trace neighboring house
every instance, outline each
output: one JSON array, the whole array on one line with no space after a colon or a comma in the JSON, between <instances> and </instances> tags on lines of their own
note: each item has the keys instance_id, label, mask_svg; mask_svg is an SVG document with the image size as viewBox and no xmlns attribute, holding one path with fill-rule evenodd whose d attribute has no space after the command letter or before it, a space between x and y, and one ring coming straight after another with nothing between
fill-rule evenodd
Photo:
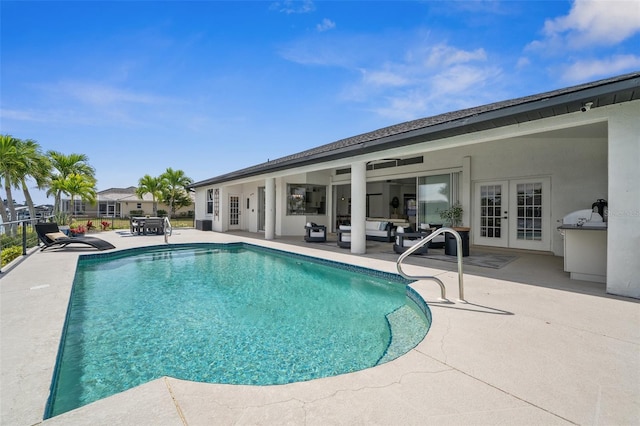
<instances>
[{"instance_id":1,"label":"neighboring house","mask_svg":"<svg viewBox=\"0 0 640 426\"><path fill-rule=\"evenodd\" d=\"M8 207L7 200L3 200L3 206L7 214L8 220L21 220L30 219L30 215L29 208L27 204L19 204L14 202L14 208L17 217L14 219L11 218L11 211ZM53 210L53 205L37 205L34 206L36 218L42 218L47 217L51 215Z\"/></svg>"},{"instance_id":2,"label":"neighboring house","mask_svg":"<svg viewBox=\"0 0 640 426\"><path fill-rule=\"evenodd\" d=\"M342 220L351 222L351 253L365 253L365 218L402 216L413 223L442 223L438 211L459 202L464 209L463 223L470 228L471 243L475 245L530 250L564 256L564 240L557 228L565 215L576 210L587 209L598 199L608 199L608 226L606 231L606 280L608 293L640 298L640 128L640 72L577 86L407 122L377 130L192 184L196 194L196 228L221 232L240 230L265 233L266 240L279 235L303 235L305 222L315 222L334 230ZM397 208L389 206L394 197L400 202Z\"/></svg>"},{"instance_id":3,"label":"neighboring house","mask_svg":"<svg viewBox=\"0 0 640 426\"><path fill-rule=\"evenodd\" d=\"M136 193L137 187L132 186L127 188L111 188L97 193L97 202L93 205L78 199L74 199L74 208L71 208L71 199L62 199L62 210L76 216L105 217L118 217L122 218L139 215L149 215L153 214L153 199L150 193L145 194L141 200ZM193 216L195 206L193 205L176 210L176 216ZM157 209L166 211L170 215L170 210L169 206L161 202L157 201Z\"/></svg>"}]
</instances>

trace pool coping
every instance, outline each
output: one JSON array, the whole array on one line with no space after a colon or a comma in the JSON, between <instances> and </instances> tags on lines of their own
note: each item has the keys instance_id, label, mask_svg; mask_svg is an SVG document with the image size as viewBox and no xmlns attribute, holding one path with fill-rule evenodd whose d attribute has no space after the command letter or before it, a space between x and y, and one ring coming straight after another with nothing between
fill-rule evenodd
<instances>
[{"instance_id":1,"label":"pool coping","mask_svg":"<svg viewBox=\"0 0 640 426\"><path fill-rule=\"evenodd\" d=\"M36 252L0 278L1 301L1 344L0 424L197 424L274 423L345 424L504 423L509 424L634 423L640 415L640 361L637 356L640 346L638 300L607 295L599 285L567 279L562 269L562 260L551 256L523 255L501 271L486 271L470 268L465 277L467 304L438 304L438 287L423 281L410 285L430 304L434 320L426 338L416 348L394 361L355 373L287 385L261 387L196 384L165 377L42 422L42 417L78 254L91 253L90 249ZM393 272L395 264L370 256L354 256L345 251L332 252L291 241L258 241L241 236L182 229L172 235L172 241L245 241ZM437 274L449 287L456 288L456 273L439 262L417 261L406 267L420 274ZM111 231L100 235L121 249L158 243L161 239L149 236L129 237Z\"/></svg>"}]
</instances>

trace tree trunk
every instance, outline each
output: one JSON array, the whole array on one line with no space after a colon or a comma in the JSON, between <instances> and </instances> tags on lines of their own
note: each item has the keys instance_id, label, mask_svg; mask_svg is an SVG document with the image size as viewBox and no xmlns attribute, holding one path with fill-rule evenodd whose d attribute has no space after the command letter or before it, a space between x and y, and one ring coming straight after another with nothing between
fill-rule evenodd
<instances>
[{"instance_id":1,"label":"tree trunk","mask_svg":"<svg viewBox=\"0 0 640 426\"><path fill-rule=\"evenodd\" d=\"M2 222L5 223L9 222L8 216L3 199L0 196L0 217L2 218Z\"/></svg>"},{"instance_id":2,"label":"tree trunk","mask_svg":"<svg viewBox=\"0 0 640 426\"><path fill-rule=\"evenodd\" d=\"M30 215L30 219L32 219L32 220L36 219L35 207L27 185L25 180L23 178L22 183L23 192L25 197L25 201L28 207Z\"/></svg>"},{"instance_id":3,"label":"tree trunk","mask_svg":"<svg viewBox=\"0 0 640 426\"><path fill-rule=\"evenodd\" d=\"M11 190L11 182L9 176L5 173L5 188L10 215L10 220L15 221L17 220L15 208ZM15 236L17 233L17 225L13 224L9 226L9 232L11 236Z\"/></svg>"}]
</instances>

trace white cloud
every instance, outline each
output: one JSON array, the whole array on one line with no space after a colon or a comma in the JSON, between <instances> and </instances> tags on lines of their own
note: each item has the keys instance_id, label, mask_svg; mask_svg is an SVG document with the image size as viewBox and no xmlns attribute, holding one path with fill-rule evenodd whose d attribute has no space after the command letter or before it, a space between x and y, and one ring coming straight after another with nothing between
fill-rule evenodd
<instances>
[{"instance_id":1,"label":"white cloud","mask_svg":"<svg viewBox=\"0 0 640 426\"><path fill-rule=\"evenodd\" d=\"M527 57L520 57L517 62L516 64L516 68L519 69L521 69L529 66L530 64L531 66L531 60Z\"/></svg>"},{"instance_id":2,"label":"white cloud","mask_svg":"<svg viewBox=\"0 0 640 426\"><path fill-rule=\"evenodd\" d=\"M407 54L404 62L387 63L380 69L363 70L360 84L349 93L357 95L352 99L377 104L372 110L382 116L396 120L409 120L419 117L471 106L492 100L491 96L495 96L495 92L479 90L498 80L503 70L489 63L486 52L482 49L468 51L444 44L429 47L422 47ZM460 97L459 93L465 93L465 97Z\"/></svg>"},{"instance_id":3,"label":"white cloud","mask_svg":"<svg viewBox=\"0 0 640 426\"><path fill-rule=\"evenodd\" d=\"M575 0L573 5L568 15L546 20L543 30L545 40L533 42L530 46L534 48L557 48L566 46L573 49L579 49L589 46L607 46L619 43L640 31L640 0Z\"/></svg>"},{"instance_id":4,"label":"white cloud","mask_svg":"<svg viewBox=\"0 0 640 426\"><path fill-rule=\"evenodd\" d=\"M486 52L482 48L471 51L467 51L455 48L447 45L443 44L428 48L428 55L426 59L426 65L429 67L436 67L449 66L476 61L485 61L487 58Z\"/></svg>"},{"instance_id":5,"label":"white cloud","mask_svg":"<svg viewBox=\"0 0 640 426\"><path fill-rule=\"evenodd\" d=\"M8 109L0 109L0 115L3 120L28 121L32 121L36 122L41 121L45 121L42 116L33 111L20 110Z\"/></svg>"},{"instance_id":6,"label":"white cloud","mask_svg":"<svg viewBox=\"0 0 640 426\"><path fill-rule=\"evenodd\" d=\"M72 81L67 81L53 85L44 87L45 90L55 95L67 98L72 98L85 104L96 106L102 106L131 103L138 104L152 104L166 101L162 97L126 90L97 83L92 83Z\"/></svg>"},{"instance_id":7,"label":"white cloud","mask_svg":"<svg viewBox=\"0 0 640 426\"><path fill-rule=\"evenodd\" d=\"M306 65L340 68L346 70L342 84L340 95L342 101L356 104L377 114L395 120L406 120L479 104L495 100L496 91L485 87L496 87L504 83L498 78L502 73L501 67L490 61L488 52L484 48L463 49L441 41L430 41L434 37L430 32L415 34L403 32L381 36L363 35L348 37L334 33L329 37L306 37L282 48L280 53L285 59ZM398 50L398 45L404 46L404 50ZM352 75L359 75L355 81Z\"/></svg>"},{"instance_id":8,"label":"white cloud","mask_svg":"<svg viewBox=\"0 0 640 426\"><path fill-rule=\"evenodd\" d=\"M17 108L3 110L2 115L3 119L19 122L31 122L52 123L95 126L112 125L116 123L127 125L146 126L157 121L163 110L184 102L165 97L133 91L98 83L75 81L64 81L52 84L34 85L30 87L36 90L33 95L37 99L38 107L34 109L24 110Z\"/></svg>"},{"instance_id":9,"label":"white cloud","mask_svg":"<svg viewBox=\"0 0 640 426\"><path fill-rule=\"evenodd\" d=\"M325 18L320 24L317 24L316 29L320 32L322 32L330 30L335 28L336 26L335 22L334 22L329 19Z\"/></svg>"},{"instance_id":10,"label":"white cloud","mask_svg":"<svg viewBox=\"0 0 640 426\"><path fill-rule=\"evenodd\" d=\"M563 72L563 80L569 82L580 82L592 80L603 76L623 73L628 71L640 69L640 56L628 54L630 55L617 55L606 59L582 60L576 62L565 68Z\"/></svg>"},{"instance_id":11,"label":"white cloud","mask_svg":"<svg viewBox=\"0 0 640 426\"><path fill-rule=\"evenodd\" d=\"M382 70L378 71L374 70L373 71L361 70L363 77L363 81L366 85L370 85L379 87L383 86L392 87L404 86L410 83L411 81L408 77L399 72L395 72L390 70Z\"/></svg>"},{"instance_id":12,"label":"white cloud","mask_svg":"<svg viewBox=\"0 0 640 426\"><path fill-rule=\"evenodd\" d=\"M485 67L475 66L459 65L444 70L431 78L432 90L432 96L441 95L450 95L469 91L475 87L482 86L493 77L499 76L500 70L491 66Z\"/></svg>"},{"instance_id":13,"label":"white cloud","mask_svg":"<svg viewBox=\"0 0 640 426\"><path fill-rule=\"evenodd\" d=\"M282 1L277 1L272 3L270 7L273 10L284 13L289 14L307 13L311 12L315 10L315 3L311 0L304 0L300 1L292 0L284 0Z\"/></svg>"}]
</instances>

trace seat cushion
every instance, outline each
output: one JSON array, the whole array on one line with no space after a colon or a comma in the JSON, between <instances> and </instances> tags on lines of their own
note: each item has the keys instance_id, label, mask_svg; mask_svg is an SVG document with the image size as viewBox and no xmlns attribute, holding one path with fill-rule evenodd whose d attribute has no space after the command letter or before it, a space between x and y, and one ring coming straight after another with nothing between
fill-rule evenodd
<instances>
[{"instance_id":1,"label":"seat cushion","mask_svg":"<svg viewBox=\"0 0 640 426\"><path fill-rule=\"evenodd\" d=\"M47 238L48 238L54 241L58 239L65 239L69 237L61 231L59 231L54 233L49 233L45 234Z\"/></svg>"},{"instance_id":2,"label":"seat cushion","mask_svg":"<svg viewBox=\"0 0 640 426\"><path fill-rule=\"evenodd\" d=\"M403 241L403 247L411 247L420 242L423 239L412 239L414 240L404 238Z\"/></svg>"}]
</instances>

